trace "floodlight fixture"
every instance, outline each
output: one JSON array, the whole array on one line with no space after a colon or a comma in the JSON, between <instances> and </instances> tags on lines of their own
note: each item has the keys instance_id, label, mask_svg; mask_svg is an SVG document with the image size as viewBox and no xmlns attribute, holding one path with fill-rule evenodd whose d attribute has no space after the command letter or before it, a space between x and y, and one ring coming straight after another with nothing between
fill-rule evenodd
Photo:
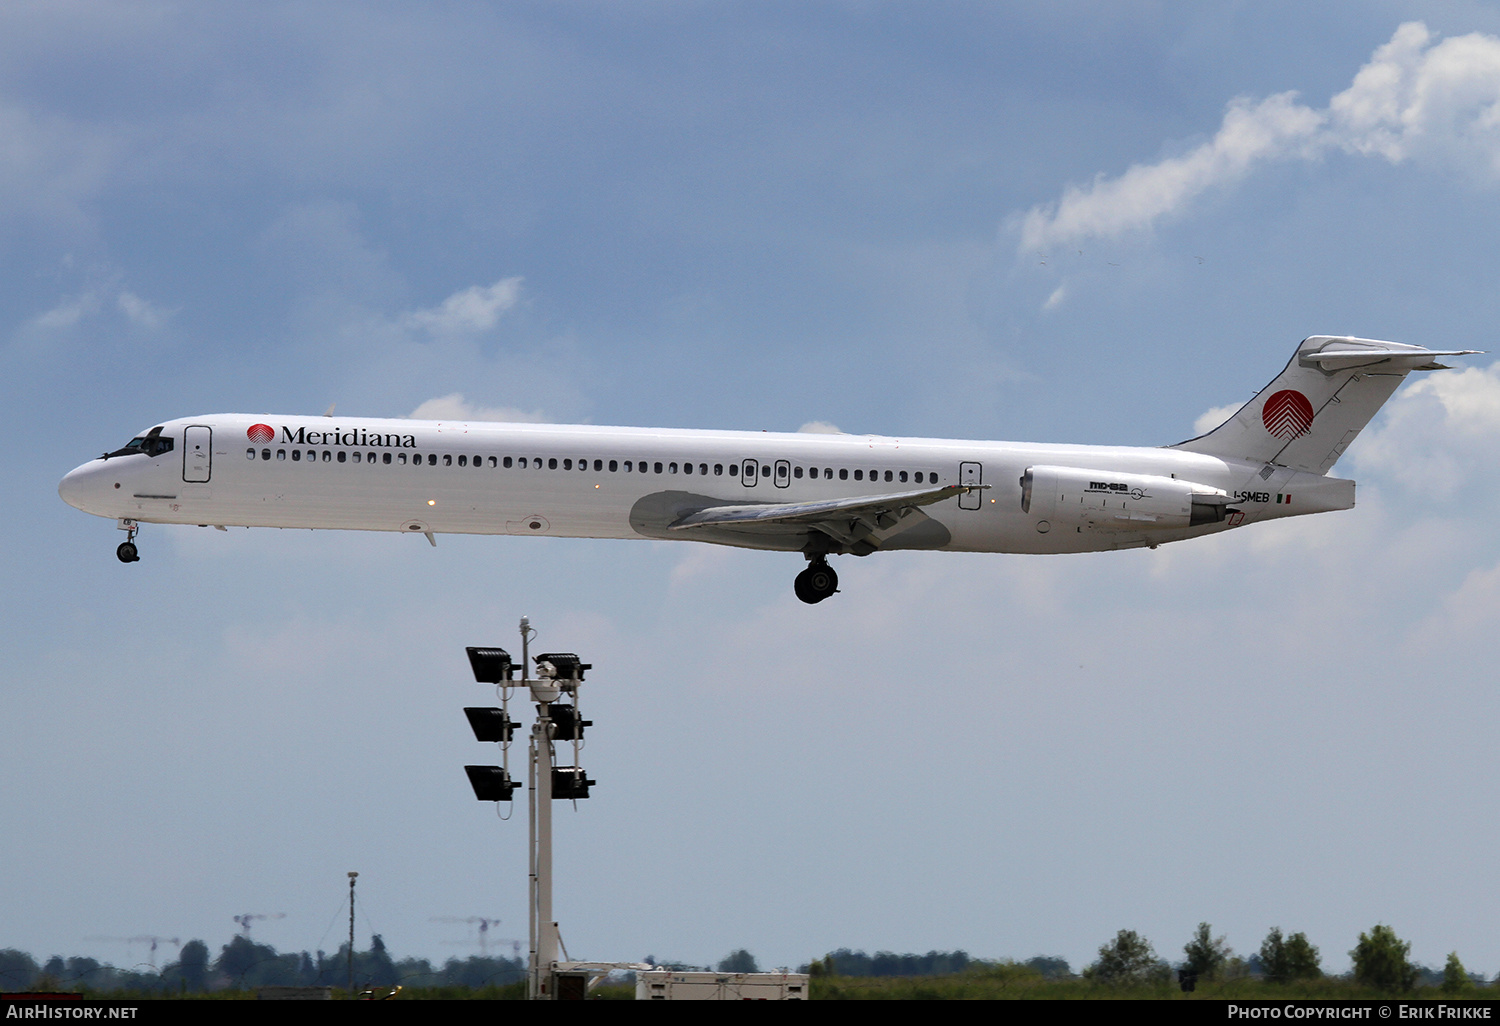
<instances>
[{"instance_id":1,"label":"floodlight fixture","mask_svg":"<svg viewBox=\"0 0 1500 1026\"><path fill-rule=\"evenodd\" d=\"M585 671L592 668L592 664L582 663L578 655L571 653L546 653L533 657L540 676L551 677L556 679L583 682Z\"/></svg>"},{"instance_id":2,"label":"floodlight fixture","mask_svg":"<svg viewBox=\"0 0 1500 1026\"><path fill-rule=\"evenodd\" d=\"M598 781L588 779L582 767L553 767L552 772L552 799L559 800L587 799L589 795L589 787Z\"/></svg>"},{"instance_id":3,"label":"floodlight fixture","mask_svg":"<svg viewBox=\"0 0 1500 1026\"><path fill-rule=\"evenodd\" d=\"M475 795L478 801L511 801L513 792L520 784L512 780L506 770L497 766L464 766Z\"/></svg>"},{"instance_id":4,"label":"floodlight fixture","mask_svg":"<svg viewBox=\"0 0 1500 1026\"><path fill-rule=\"evenodd\" d=\"M512 740L513 732L518 725L503 709L494 707L465 707L464 712L477 740L481 742L502 742L507 743Z\"/></svg>"},{"instance_id":5,"label":"floodlight fixture","mask_svg":"<svg viewBox=\"0 0 1500 1026\"><path fill-rule=\"evenodd\" d=\"M569 741L582 739L585 727L594 725L592 720L580 720L576 706L563 703L548 704L548 718L552 724L552 736L554 740L564 740Z\"/></svg>"},{"instance_id":6,"label":"floodlight fixture","mask_svg":"<svg viewBox=\"0 0 1500 1026\"><path fill-rule=\"evenodd\" d=\"M512 679L513 671L511 656L506 650L496 647L471 647L466 648L476 682L498 684L508 682Z\"/></svg>"}]
</instances>

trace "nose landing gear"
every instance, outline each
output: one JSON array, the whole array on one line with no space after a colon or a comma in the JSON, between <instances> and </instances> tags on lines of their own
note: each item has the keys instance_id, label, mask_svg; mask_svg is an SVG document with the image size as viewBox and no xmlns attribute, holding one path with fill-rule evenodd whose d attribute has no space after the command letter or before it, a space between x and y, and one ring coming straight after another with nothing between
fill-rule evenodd
<instances>
[{"instance_id":1,"label":"nose landing gear","mask_svg":"<svg viewBox=\"0 0 1500 1026\"><path fill-rule=\"evenodd\" d=\"M127 564L139 561L139 557L137 547L134 543L134 539L139 528L135 520L121 520L119 525L120 529L127 531L127 540L117 547L117 556L120 561Z\"/></svg>"},{"instance_id":2,"label":"nose landing gear","mask_svg":"<svg viewBox=\"0 0 1500 1026\"><path fill-rule=\"evenodd\" d=\"M797 575L794 581L794 592L801 601L810 604L815 604L829 597L837 591L838 579L837 574L828 564L824 556L819 555L813 558L806 569Z\"/></svg>"}]
</instances>

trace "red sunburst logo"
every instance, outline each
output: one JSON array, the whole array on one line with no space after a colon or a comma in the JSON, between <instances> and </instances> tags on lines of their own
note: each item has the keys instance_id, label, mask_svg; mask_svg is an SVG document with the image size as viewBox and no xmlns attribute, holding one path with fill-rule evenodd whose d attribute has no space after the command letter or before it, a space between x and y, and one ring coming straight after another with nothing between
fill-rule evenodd
<instances>
[{"instance_id":1,"label":"red sunburst logo","mask_svg":"<svg viewBox=\"0 0 1500 1026\"><path fill-rule=\"evenodd\" d=\"M247 434L250 441L259 444L271 441L275 433L273 428L266 424L258 423L253 425L248 429Z\"/></svg>"},{"instance_id":2,"label":"red sunburst logo","mask_svg":"<svg viewBox=\"0 0 1500 1026\"><path fill-rule=\"evenodd\" d=\"M1302 393L1294 390L1282 390L1269 397L1263 407L1262 419L1267 430L1276 437L1289 440L1306 433L1311 427L1314 417L1314 411L1310 402Z\"/></svg>"}]
</instances>

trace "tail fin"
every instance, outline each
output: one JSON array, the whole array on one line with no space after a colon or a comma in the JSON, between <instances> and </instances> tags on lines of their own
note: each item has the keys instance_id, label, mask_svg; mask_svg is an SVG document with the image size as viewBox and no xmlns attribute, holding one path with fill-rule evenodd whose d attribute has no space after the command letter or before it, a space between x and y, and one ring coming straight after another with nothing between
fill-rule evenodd
<instances>
[{"instance_id":1,"label":"tail fin","mask_svg":"<svg viewBox=\"0 0 1500 1026\"><path fill-rule=\"evenodd\" d=\"M1285 370L1226 422L1210 432L1170 447L1225 458L1262 462L1318 474L1325 474L1411 371L1449 369L1434 360L1438 357L1468 355L1479 351L1435 351L1394 342L1335 336L1313 336L1301 342Z\"/></svg>"}]
</instances>

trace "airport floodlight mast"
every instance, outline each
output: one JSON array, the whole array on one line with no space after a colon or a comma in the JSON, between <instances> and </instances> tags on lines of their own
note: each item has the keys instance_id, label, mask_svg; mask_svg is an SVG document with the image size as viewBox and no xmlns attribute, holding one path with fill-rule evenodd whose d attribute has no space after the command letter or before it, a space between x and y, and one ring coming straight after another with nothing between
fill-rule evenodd
<instances>
[{"instance_id":1,"label":"airport floodlight mast","mask_svg":"<svg viewBox=\"0 0 1500 1026\"><path fill-rule=\"evenodd\" d=\"M501 745L502 765L464 767L478 801L510 801L519 784L509 775L508 750L518 724L509 716L508 703L512 687L527 688L537 713L528 748L529 902L529 933L528 996L533 999L584 996L589 980L615 968L615 964L562 962L558 957L562 944L552 908L552 801L586 799L593 781L587 777L578 760L585 728L593 724L579 715L579 688L590 665L571 653L545 653L531 659L528 649L535 634L527 617L520 618L522 679L516 680L510 654L499 647L470 647L466 649L476 682L494 684L501 700L500 708L468 708L464 710L477 740ZM555 745L559 740L572 742L573 765L557 766ZM534 661L536 679L526 676Z\"/></svg>"},{"instance_id":2,"label":"airport floodlight mast","mask_svg":"<svg viewBox=\"0 0 1500 1026\"><path fill-rule=\"evenodd\" d=\"M354 954L355 932L355 889L358 871L349 871L347 874L349 882L349 936L348 959L348 992L351 998L354 996Z\"/></svg>"}]
</instances>

